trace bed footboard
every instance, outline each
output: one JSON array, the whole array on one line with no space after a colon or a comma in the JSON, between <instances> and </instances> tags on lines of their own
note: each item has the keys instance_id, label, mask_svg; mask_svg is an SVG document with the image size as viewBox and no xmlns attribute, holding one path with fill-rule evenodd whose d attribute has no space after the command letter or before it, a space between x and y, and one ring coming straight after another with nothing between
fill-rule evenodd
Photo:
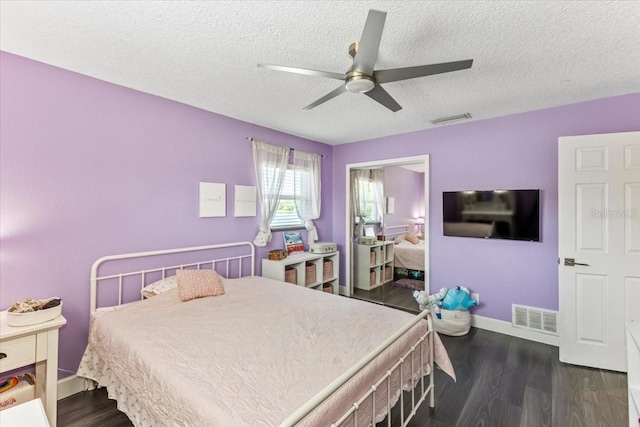
<instances>
[{"instance_id":1,"label":"bed footboard","mask_svg":"<svg viewBox=\"0 0 640 427\"><path fill-rule=\"evenodd\" d=\"M406 426L416 413L422 403L429 397L429 405L432 411L435 403L434 394L434 330L431 310L424 310L402 328L373 350L349 370L330 384L323 390L283 421L279 426L284 427L296 425L346 383L360 372L369 363L392 345L405 334L415 325L423 319L427 320L428 326L427 331L419 337L403 355L380 378L373 378L367 391L361 396L355 396L353 403L346 412L329 425L333 426L341 426L350 420L349 425L358 426L358 417L364 402L371 398L371 419L375 420L380 411L376 406L375 394L381 386L386 385L386 402L387 426L392 426L391 410L395 403L399 404L401 426ZM420 374L416 385L410 379L411 389L410 395L411 405L409 412L405 414L405 395L402 391L404 382L402 376L404 363L411 363L411 372L415 372L414 368L416 351L419 355L418 362L420 367L429 365L428 383L422 373L422 369L418 367ZM399 372L400 378L399 400L395 402L391 393L390 378ZM424 344L426 340L427 346L426 353Z\"/></svg>"}]
</instances>

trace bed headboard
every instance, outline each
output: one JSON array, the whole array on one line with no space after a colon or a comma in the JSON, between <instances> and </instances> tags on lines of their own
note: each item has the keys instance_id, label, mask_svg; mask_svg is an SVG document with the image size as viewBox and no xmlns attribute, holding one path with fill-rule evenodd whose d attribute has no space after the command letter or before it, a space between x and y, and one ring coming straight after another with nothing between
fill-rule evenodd
<instances>
[{"instance_id":1,"label":"bed headboard","mask_svg":"<svg viewBox=\"0 0 640 427\"><path fill-rule=\"evenodd\" d=\"M402 224L404 225L387 226L384 233L384 241L393 240L399 236L409 233L411 229L411 225L407 224Z\"/></svg>"},{"instance_id":2,"label":"bed headboard","mask_svg":"<svg viewBox=\"0 0 640 427\"><path fill-rule=\"evenodd\" d=\"M140 290L147 285L171 275L180 269L214 269L224 277L231 278L255 275L255 246L250 242L244 241L221 244L115 255L106 256L96 260L91 269L90 289L90 312L93 313L98 307L115 306L141 298ZM103 299L106 303L100 303L98 299Z\"/></svg>"}]
</instances>

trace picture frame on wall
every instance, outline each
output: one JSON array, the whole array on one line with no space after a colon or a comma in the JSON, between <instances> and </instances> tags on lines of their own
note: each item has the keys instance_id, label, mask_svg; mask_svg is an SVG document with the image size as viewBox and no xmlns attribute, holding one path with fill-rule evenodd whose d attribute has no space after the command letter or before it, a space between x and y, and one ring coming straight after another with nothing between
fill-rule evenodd
<instances>
[{"instance_id":1,"label":"picture frame on wall","mask_svg":"<svg viewBox=\"0 0 640 427\"><path fill-rule=\"evenodd\" d=\"M386 214L394 214L395 210L395 201L394 197L387 197L386 200Z\"/></svg>"},{"instance_id":2,"label":"picture frame on wall","mask_svg":"<svg viewBox=\"0 0 640 427\"><path fill-rule=\"evenodd\" d=\"M256 187L254 186L235 185L234 212L234 217L256 217Z\"/></svg>"},{"instance_id":3,"label":"picture frame on wall","mask_svg":"<svg viewBox=\"0 0 640 427\"><path fill-rule=\"evenodd\" d=\"M220 217L226 217L226 183L199 182L199 218Z\"/></svg>"}]
</instances>

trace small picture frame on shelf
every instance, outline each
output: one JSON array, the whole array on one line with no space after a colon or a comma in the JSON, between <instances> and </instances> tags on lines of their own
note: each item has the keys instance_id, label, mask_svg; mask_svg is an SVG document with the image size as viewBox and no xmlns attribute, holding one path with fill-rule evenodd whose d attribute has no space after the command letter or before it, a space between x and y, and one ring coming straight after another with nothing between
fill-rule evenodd
<instances>
[{"instance_id":1,"label":"small picture frame on shelf","mask_svg":"<svg viewBox=\"0 0 640 427\"><path fill-rule=\"evenodd\" d=\"M375 226L373 225L365 225L364 230L364 235L367 237L375 237L376 235Z\"/></svg>"},{"instance_id":2,"label":"small picture frame on shelf","mask_svg":"<svg viewBox=\"0 0 640 427\"><path fill-rule=\"evenodd\" d=\"M284 242L287 253L289 255L296 252L304 252L304 247L301 233L296 231L289 232L285 231L283 234Z\"/></svg>"}]
</instances>

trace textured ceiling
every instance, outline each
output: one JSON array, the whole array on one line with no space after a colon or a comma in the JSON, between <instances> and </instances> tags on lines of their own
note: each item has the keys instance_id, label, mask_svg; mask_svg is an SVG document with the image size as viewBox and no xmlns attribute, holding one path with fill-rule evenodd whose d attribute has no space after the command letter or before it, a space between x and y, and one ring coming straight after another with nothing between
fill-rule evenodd
<instances>
[{"instance_id":1,"label":"textured ceiling","mask_svg":"<svg viewBox=\"0 0 640 427\"><path fill-rule=\"evenodd\" d=\"M238 119L329 144L338 144L430 128L430 120L468 112L476 120L640 91L640 2L588 2L534 1L520 2L316 1L212 1L208 2L140 1L0 1L0 49L15 54ZM472 69L383 85L403 108L395 114L361 94L346 93L308 112L302 108L339 86L340 81L257 68L259 62L344 73L351 64L347 46L360 37L369 8L388 11L376 69L393 68L470 59L474 60Z\"/></svg>"}]
</instances>

